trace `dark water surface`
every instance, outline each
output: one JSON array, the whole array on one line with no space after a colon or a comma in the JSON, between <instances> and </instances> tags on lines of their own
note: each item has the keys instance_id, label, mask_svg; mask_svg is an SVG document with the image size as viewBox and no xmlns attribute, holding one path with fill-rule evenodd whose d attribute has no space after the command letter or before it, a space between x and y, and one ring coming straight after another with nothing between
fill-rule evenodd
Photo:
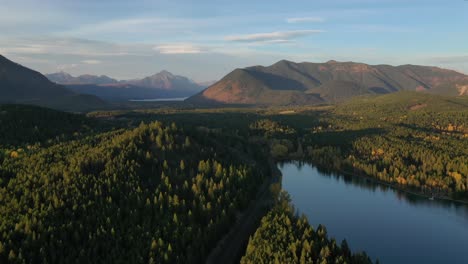
<instances>
[{"instance_id":1,"label":"dark water surface","mask_svg":"<svg viewBox=\"0 0 468 264\"><path fill-rule=\"evenodd\" d=\"M137 102L164 102L179 101L183 101L189 97L177 97L175 98L166 98L148 99L134 99L128 101Z\"/></svg>"},{"instance_id":2,"label":"dark water surface","mask_svg":"<svg viewBox=\"0 0 468 264\"><path fill-rule=\"evenodd\" d=\"M326 225L329 236L335 237L340 243L345 237L352 250L365 250L374 261L377 257L382 264L391 263L455 263L468 264L468 209L467 205L429 199L401 192L366 180L358 177L342 176L321 172L311 165L296 163L287 163L278 165L283 174L282 183L283 189L289 192L292 202L297 210L307 216L310 222L315 228L320 224Z\"/></svg>"}]
</instances>

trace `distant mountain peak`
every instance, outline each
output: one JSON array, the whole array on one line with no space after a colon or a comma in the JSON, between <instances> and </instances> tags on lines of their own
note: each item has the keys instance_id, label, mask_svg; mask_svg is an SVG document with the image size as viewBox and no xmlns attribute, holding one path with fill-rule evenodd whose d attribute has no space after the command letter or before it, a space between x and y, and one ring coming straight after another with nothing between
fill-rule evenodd
<instances>
[{"instance_id":1,"label":"distant mountain peak","mask_svg":"<svg viewBox=\"0 0 468 264\"><path fill-rule=\"evenodd\" d=\"M157 74L164 75L174 76L172 73L166 70L163 70L161 71Z\"/></svg>"},{"instance_id":2,"label":"distant mountain peak","mask_svg":"<svg viewBox=\"0 0 468 264\"><path fill-rule=\"evenodd\" d=\"M70 74L63 71L60 71L60 72L48 74L44 75L53 82L60 84L66 85L70 85L99 84L110 84L117 83L118 81L109 77L105 75L101 75L99 76L87 74L81 75L77 77L75 77Z\"/></svg>"}]
</instances>

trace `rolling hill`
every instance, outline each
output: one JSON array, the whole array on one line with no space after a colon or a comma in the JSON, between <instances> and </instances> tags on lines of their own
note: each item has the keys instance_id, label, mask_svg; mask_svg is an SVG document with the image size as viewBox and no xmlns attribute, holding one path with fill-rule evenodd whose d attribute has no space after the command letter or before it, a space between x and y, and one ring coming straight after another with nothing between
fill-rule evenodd
<instances>
[{"instance_id":1,"label":"rolling hill","mask_svg":"<svg viewBox=\"0 0 468 264\"><path fill-rule=\"evenodd\" d=\"M370 65L362 63L329 61L325 63L298 63L282 60L268 67L257 66L234 70L218 82L196 95L187 100L193 103L208 103L278 105L330 102L343 100L354 96L368 94L382 94L391 93L402 90L425 91L434 91L441 90L445 93L453 93L462 89L459 85L468 82L468 76L454 71L435 67L411 65L392 66L388 65Z\"/></svg>"},{"instance_id":2,"label":"rolling hill","mask_svg":"<svg viewBox=\"0 0 468 264\"><path fill-rule=\"evenodd\" d=\"M67 89L63 86L50 82L44 75L11 61L0 55L0 103L12 103L29 104L45 106L62 110L75 111L85 111L95 109L104 108L107 104L97 97L89 95L81 95Z\"/></svg>"}]
</instances>

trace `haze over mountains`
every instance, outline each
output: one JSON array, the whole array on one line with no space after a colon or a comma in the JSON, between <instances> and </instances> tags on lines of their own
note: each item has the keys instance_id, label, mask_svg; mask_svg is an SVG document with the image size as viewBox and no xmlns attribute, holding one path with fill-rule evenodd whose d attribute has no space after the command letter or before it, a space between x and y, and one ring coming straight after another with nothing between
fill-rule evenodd
<instances>
[{"instance_id":1,"label":"haze over mountains","mask_svg":"<svg viewBox=\"0 0 468 264\"><path fill-rule=\"evenodd\" d=\"M296 63L284 60L267 67L257 66L234 70L219 81L202 91L203 87L187 78L164 71L142 79L119 81L106 76L83 75L74 77L64 72L46 75L52 80L65 85L55 84L38 72L29 69L0 56L0 103L20 103L41 105L64 110L84 111L92 109L105 108L107 104L105 101L127 101L131 99L148 99L193 96L186 100L192 104L220 103L225 104L271 105L314 104L340 101L355 96L369 94L384 94L404 90L409 90L457 96L468 95L468 76L454 71L435 67L410 65L395 66L385 65L368 65L363 63L330 61L326 63Z\"/></svg>"},{"instance_id":2,"label":"haze over mountains","mask_svg":"<svg viewBox=\"0 0 468 264\"><path fill-rule=\"evenodd\" d=\"M63 72L48 74L45 76L54 82L65 85L70 89L76 92L95 95L107 100L153 99L158 98L183 97L187 97L195 94L207 87L196 83L188 78L183 76L175 75L165 70L155 74L141 79L123 80L119 81L104 75L99 76L89 75L83 75L74 77L67 73Z\"/></svg>"},{"instance_id":3,"label":"haze over mountains","mask_svg":"<svg viewBox=\"0 0 468 264\"><path fill-rule=\"evenodd\" d=\"M249 104L276 105L282 105L340 101L353 96L368 94L384 94L404 90L413 90L455 95L468 95L468 76L454 71L435 67L410 65L393 66L387 65L370 65L362 63L329 61L325 63L311 63L307 62L299 63L282 60L268 67L257 66L234 70L219 81L198 94L188 99L189 102L196 103Z\"/></svg>"},{"instance_id":4,"label":"haze over mountains","mask_svg":"<svg viewBox=\"0 0 468 264\"><path fill-rule=\"evenodd\" d=\"M41 105L65 110L84 111L97 108L104 108L107 104L97 97L90 95L84 95L76 93L62 86L49 81L47 78L40 73L15 63L0 55L0 103L17 103Z\"/></svg>"},{"instance_id":5,"label":"haze over mountains","mask_svg":"<svg viewBox=\"0 0 468 264\"><path fill-rule=\"evenodd\" d=\"M75 85L92 84L96 84L98 85L103 84L107 84L118 83L118 81L114 79L104 75L99 76L86 74L87 75L81 75L77 77L74 77L68 73L62 71L57 73L45 74L45 75L49 80L58 84L67 85Z\"/></svg>"}]
</instances>

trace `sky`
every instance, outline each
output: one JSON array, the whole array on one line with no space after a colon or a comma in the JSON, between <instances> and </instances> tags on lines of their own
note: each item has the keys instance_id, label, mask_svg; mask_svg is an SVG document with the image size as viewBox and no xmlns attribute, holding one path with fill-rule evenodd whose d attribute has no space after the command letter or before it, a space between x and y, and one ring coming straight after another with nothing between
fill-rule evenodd
<instances>
[{"instance_id":1,"label":"sky","mask_svg":"<svg viewBox=\"0 0 468 264\"><path fill-rule=\"evenodd\" d=\"M468 74L468 0L313 0L278 1L272 0L199 0L195 1L161 0L0 0L0 54L14 61L43 73L63 71L76 75L85 74L107 75L119 79L141 78L165 70L199 81L217 80L236 68L258 65L269 65L283 59L299 62L353 61L374 64L414 64L440 66Z\"/></svg>"}]
</instances>

